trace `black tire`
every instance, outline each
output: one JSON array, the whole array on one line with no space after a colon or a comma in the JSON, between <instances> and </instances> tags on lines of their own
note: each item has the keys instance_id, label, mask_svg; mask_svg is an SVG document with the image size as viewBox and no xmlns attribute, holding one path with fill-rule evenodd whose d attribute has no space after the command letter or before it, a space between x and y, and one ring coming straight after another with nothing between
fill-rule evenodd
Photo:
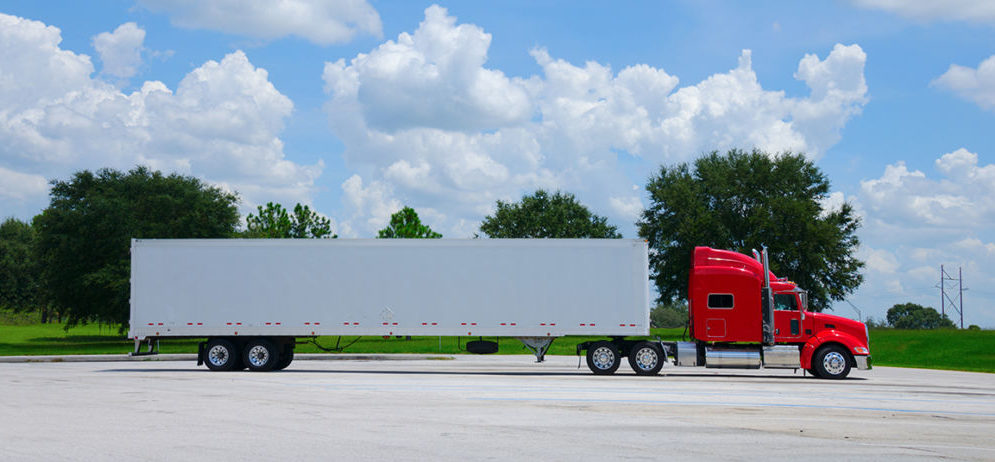
<instances>
[{"instance_id":1,"label":"black tire","mask_svg":"<svg viewBox=\"0 0 995 462\"><path fill-rule=\"evenodd\" d=\"M634 345L628 356L628 362L637 375L649 376L658 374L663 366L665 359L659 345L650 342L644 341Z\"/></svg>"},{"instance_id":2,"label":"black tire","mask_svg":"<svg viewBox=\"0 0 995 462\"><path fill-rule=\"evenodd\" d=\"M233 343L224 339L211 339L208 342L204 351L204 361L208 368L213 371L228 371L237 370L242 363L239 352Z\"/></svg>"},{"instance_id":3,"label":"black tire","mask_svg":"<svg viewBox=\"0 0 995 462\"><path fill-rule=\"evenodd\" d=\"M587 363L590 370L597 375L609 375L614 374L619 367L621 362L621 357L617 348L613 343L606 341L599 341L589 346L587 350Z\"/></svg>"},{"instance_id":4,"label":"black tire","mask_svg":"<svg viewBox=\"0 0 995 462\"><path fill-rule=\"evenodd\" d=\"M838 345L828 345L819 349L813 357L813 368L819 378L838 380L847 377L851 369L852 360L848 351Z\"/></svg>"},{"instance_id":5,"label":"black tire","mask_svg":"<svg viewBox=\"0 0 995 462\"><path fill-rule=\"evenodd\" d=\"M272 370L280 360L280 349L270 340L263 338L259 338L247 342L242 355L244 364L249 370L259 372Z\"/></svg>"},{"instance_id":6,"label":"black tire","mask_svg":"<svg viewBox=\"0 0 995 462\"><path fill-rule=\"evenodd\" d=\"M284 347L284 351L280 358L279 362L277 362L273 368L273 370L282 370L289 366L293 360L294 356L293 346L288 345Z\"/></svg>"}]
</instances>

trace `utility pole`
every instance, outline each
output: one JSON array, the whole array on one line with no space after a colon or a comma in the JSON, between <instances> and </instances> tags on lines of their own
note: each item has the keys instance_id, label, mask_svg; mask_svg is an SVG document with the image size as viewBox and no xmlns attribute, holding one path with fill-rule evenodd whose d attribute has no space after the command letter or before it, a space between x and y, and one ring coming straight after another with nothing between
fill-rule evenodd
<instances>
[{"instance_id":1,"label":"utility pole","mask_svg":"<svg viewBox=\"0 0 995 462\"><path fill-rule=\"evenodd\" d=\"M958 266L958 277L954 278L946 273L944 265L941 265L940 281L939 286L941 293L941 315L945 315L945 307L948 301L952 308L959 316L960 329L963 329L963 292L968 289L963 286L962 268ZM957 281L958 287L957 295L955 300L946 290L946 281Z\"/></svg>"}]
</instances>

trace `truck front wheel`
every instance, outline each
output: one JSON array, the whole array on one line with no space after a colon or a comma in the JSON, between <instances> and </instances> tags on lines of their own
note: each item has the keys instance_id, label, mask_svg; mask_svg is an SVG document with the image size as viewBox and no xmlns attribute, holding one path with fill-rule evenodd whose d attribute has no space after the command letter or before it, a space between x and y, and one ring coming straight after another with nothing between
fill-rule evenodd
<instances>
[{"instance_id":1,"label":"truck front wheel","mask_svg":"<svg viewBox=\"0 0 995 462\"><path fill-rule=\"evenodd\" d=\"M630 365L637 375L656 375L661 369L664 363L659 346L649 342L643 341L634 345L629 354L628 358Z\"/></svg>"},{"instance_id":2,"label":"truck front wheel","mask_svg":"<svg viewBox=\"0 0 995 462\"><path fill-rule=\"evenodd\" d=\"M621 360L618 349L613 343L606 341L599 341L591 345L587 351L587 363L591 371L597 375L610 375L616 372L620 364Z\"/></svg>"},{"instance_id":3,"label":"truck front wheel","mask_svg":"<svg viewBox=\"0 0 995 462\"><path fill-rule=\"evenodd\" d=\"M813 367L819 377L827 379L842 379L848 376L851 369L851 361L848 353L845 349L838 345L827 345L818 350L814 356L813 361Z\"/></svg>"},{"instance_id":4,"label":"truck front wheel","mask_svg":"<svg viewBox=\"0 0 995 462\"><path fill-rule=\"evenodd\" d=\"M224 339L211 339L207 344L204 353L204 361L209 369L213 371L229 371L236 370L241 363L237 349L233 343Z\"/></svg>"}]
</instances>

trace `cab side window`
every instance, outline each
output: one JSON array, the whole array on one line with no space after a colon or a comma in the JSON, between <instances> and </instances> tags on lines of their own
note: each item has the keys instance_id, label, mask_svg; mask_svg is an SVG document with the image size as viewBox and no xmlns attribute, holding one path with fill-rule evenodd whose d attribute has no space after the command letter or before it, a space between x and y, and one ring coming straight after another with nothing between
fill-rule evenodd
<instances>
[{"instance_id":1,"label":"cab side window","mask_svg":"<svg viewBox=\"0 0 995 462\"><path fill-rule=\"evenodd\" d=\"M734 300L732 294L708 294L708 308L713 309L732 309L734 306Z\"/></svg>"},{"instance_id":2,"label":"cab side window","mask_svg":"<svg viewBox=\"0 0 995 462\"><path fill-rule=\"evenodd\" d=\"M775 310L796 311L798 310L797 299L793 293L787 293L783 294L774 294L774 300Z\"/></svg>"}]
</instances>

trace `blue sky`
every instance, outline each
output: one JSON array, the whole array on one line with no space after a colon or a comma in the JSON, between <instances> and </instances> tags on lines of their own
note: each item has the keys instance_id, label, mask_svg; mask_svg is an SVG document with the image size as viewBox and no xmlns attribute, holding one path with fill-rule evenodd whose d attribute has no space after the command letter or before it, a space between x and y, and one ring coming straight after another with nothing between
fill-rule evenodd
<instances>
[{"instance_id":1,"label":"blue sky","mask_svg":"<svg viewBox=\"0 0 995 462\"><path fill-rule=\"evenodd\" d=\"M622 8L605 2L514 1L510 2L288 1L283 11L267 2L137 0L92 2L0 1L0 215L29 219L47 205L47 180L66 178L75 170L146 165L199 177L242 194L243 214L268 201L308 203L332 219L341 236L370 237L400 205L413 205L430 225L448 237L469 237L498 199L512 200L539 187L568 190L633 238L636 213L647 204L641 188L659 165L690 161L705 151L735 147L803 151L817 162L834 185L825 207L851 201L863 217L861 258L867 261L864 284L849 301L879 319L892 304L910 301L939 307L939 264L965 268L965 322L995 328L995 161L995 5L987 1L957 0L938 6L926 1L859 0L832 2L635 2ZM839 314L853 313L846 304L835 307Z\"/></svg>"}]
</instances>

